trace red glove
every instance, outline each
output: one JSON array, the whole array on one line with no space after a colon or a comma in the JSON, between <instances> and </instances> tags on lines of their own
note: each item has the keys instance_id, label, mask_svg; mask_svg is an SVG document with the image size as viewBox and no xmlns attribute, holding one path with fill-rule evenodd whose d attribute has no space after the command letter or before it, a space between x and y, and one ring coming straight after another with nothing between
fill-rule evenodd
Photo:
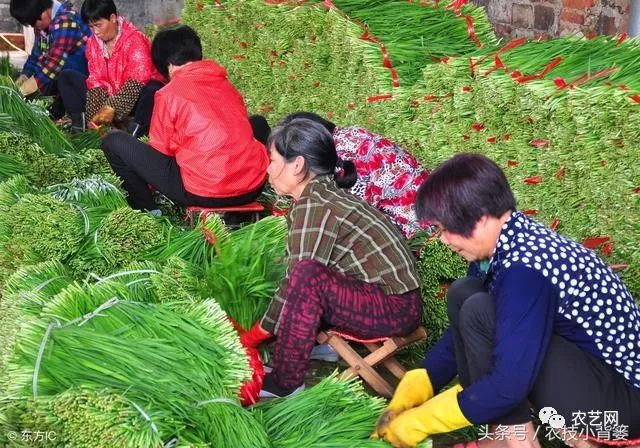
<instances>
[{"instance_id":1,"label":"red glove","mask_svg":"<svg viewBox=\"0 0 640 448\"><path fill-rule=\"evenodd\" d=\"M267 331L262 328L258 320L249 331L245 332L240 335L240 340L243 346L247 348L258 348L261 343L271 338L273 335Z\"/></svg>"},{"instance_id":2,"label":"red glove","mask_svg":"<svg viewBox=\"0 0 640 448\"><path fill-rule=\"evenodd\" d=\"M259 394L262 387L264 378L266 374L258 350L254 348L245 348L246 352L249 358L249 364L253 372L251 380L244 383L241 388L240 393L241 402L243 406L248 406L255 403L259 400Z\"/></svg>"},{"instance_id":3,"label":"red glove","mask_svg":"<svg viewBox=\"0 0 640 448\"><path fill-rule=\"evenodd\" d=\"M262 387L265 373L258 349L257 348L263 341L271 337L272 335L260 327L258 320L249 331L245 330L229 316L226 316L240 335L240 341L245 349L249 359L249 364L253 372L252 378L243 384L240 391L240 396L243 407L256 403L259 399L259 393Z\"/></svg>"}]
</instances>

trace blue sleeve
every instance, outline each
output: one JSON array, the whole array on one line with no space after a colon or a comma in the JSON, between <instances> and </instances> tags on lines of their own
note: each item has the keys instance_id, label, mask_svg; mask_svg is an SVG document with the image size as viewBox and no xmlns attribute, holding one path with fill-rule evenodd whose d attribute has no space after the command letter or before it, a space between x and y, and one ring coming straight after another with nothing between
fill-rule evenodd
<instances>
[{"instance_id":1,"label":"blue sleeve","mask_svg":"<svg viewBox=\"0 0 640 448\"><path fill-rule=\"evenodd\" d=\"M496 295L496 334L490 369L487 373L461 392L458 398L461 409L466 418L475 424L488 423L507 413L526 399L532 388L546 353L553 329L556 304L556 295L551 283L538 272L525 266L514 266L507 269L494 281L493 290Z\"/></svg>"},{"instance_id":2,"label":"blue sleeve","mask_svg":"<svg viewBox=\"0 0 640 448\"><path fill-rule=\"evenodd\" d=\"M422 363L422 367L426 369L435 392L436 393L451 381L457 374L457 367L454 350L453 339L450 328L448 328L439 340L426 355Z\"/></svg>"},{"instance_id":3,"label":"blue sleeve","mask_svg":"<svg viewBox=\"0 0 640 448\"><path fill-rule=\"evenodd\" d=\"M25 76L30 77L36 73L38 60L41 54L41 36L38 34L36 34L31 54L28 57L23 67L22 72Z\"/></svg>"}]
</instances>

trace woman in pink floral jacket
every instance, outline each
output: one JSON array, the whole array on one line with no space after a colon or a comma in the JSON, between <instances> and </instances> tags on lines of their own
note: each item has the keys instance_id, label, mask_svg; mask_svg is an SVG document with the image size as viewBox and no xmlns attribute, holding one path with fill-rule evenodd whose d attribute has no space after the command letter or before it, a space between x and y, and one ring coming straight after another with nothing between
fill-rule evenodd
<instances>
[{"instance_id":1,"label":"woman in pink floral jacket","mask_svg":"<svg viewBox=\"0 0 640 448\"><path fill-rule=\"evenodd\" d=\"M365 129L357 127L338 127L333 123L311 112L296 112L284 118L279 125L283 125L297 118L306 118L321 123L332 133L339 159L350 160L355 164L358 177L356 184L351 188L351 193L363 199L383 212L397 225L406 237L411 237L420 229L414 209L414 203L418 188L428 176L428 172L412 155L390 140Z\"/></svg>"}]
</instances>

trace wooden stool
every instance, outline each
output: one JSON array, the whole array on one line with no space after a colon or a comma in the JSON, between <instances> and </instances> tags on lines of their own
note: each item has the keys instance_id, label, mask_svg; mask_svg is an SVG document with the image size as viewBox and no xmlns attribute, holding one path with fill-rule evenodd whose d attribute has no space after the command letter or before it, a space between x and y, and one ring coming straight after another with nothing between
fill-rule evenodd
<instances>
[{"instance_id":1,"label":"wooden stool","mask_svg":"<svg viewBox=\"0 0 640 448\"><path fill-rule=\"evenodd\" d=\"M425 340L427 335L426 329L420 326L409 335L402 337L388 337L369 339L361 339L341 331L333 329L320 332L317 337L317 342L321 344L328 343L350 367L341 374L340 378L347 378L358 375L365 381L380 395L388 398L392 396L394 389L374 368L377 364L382 363L386 369L400 380L407 371L394 357L397 351L411 344ZM371 353L363 358L351 347L347 341L360 343L364 345Z\"/></svg>"},{"instance_id":2,"label":"wooden stool","mask_svg":"<svg viewBox=\"0 0 640 448\"><path fill-rule=\"evenodd\" d=\"M232 215L250 215L251 221L254 222L260 219L260 215L265 209L263 205L256 201L244 205L224 207L204 207L190 206L186 208L186 220L193 226L194 216L204 216L205 220L209 214L219 214L226 223L225 217ZM229 224L230 228L237 224Z\"/></svg>"}]
</instances>

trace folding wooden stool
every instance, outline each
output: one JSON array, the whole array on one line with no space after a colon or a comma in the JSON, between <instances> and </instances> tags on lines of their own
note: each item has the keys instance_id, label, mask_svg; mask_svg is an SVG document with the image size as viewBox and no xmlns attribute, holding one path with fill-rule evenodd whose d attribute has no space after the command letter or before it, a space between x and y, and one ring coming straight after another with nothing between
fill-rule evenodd
<instances>
[{"instance_id":1,"label":"folding wooden stool","mask_svg":"<svg viewBox=\"0 0 640 448\"><path fill-rule=\"evenodd\" d=\"M238 206L220 207L204 207L190 206L186 208L186 219L192 226L194 221L194 217L203 216L205 217L211 214L220 214L224 222L226 216L233 215L250 215L251 221L255 222L259 220L261 214L265 209L263 205L256 201L250 203Z\"/></svg>"},{"instance_id":2,"label":"folding wooden stool","mask_svg":"<svg viewBox=\"0 0 640 448\"><path fill-rule=\"evenodd\" d=\"M334 329L318 332L317 343L328 343L350 367L341 374L341 378L347 378L358 375L365 381L381 396L391 397L395 389L373 368L380 363L397 378L401 379L407 371L393 356L401 349L411 344L425 340L427 335L426 329L421 326L405 337L386 337L370 339L361 339L347 333ZM371 353L363 358L350 346L350 342L362 343Z\"/></svg>"}]
</instances>

